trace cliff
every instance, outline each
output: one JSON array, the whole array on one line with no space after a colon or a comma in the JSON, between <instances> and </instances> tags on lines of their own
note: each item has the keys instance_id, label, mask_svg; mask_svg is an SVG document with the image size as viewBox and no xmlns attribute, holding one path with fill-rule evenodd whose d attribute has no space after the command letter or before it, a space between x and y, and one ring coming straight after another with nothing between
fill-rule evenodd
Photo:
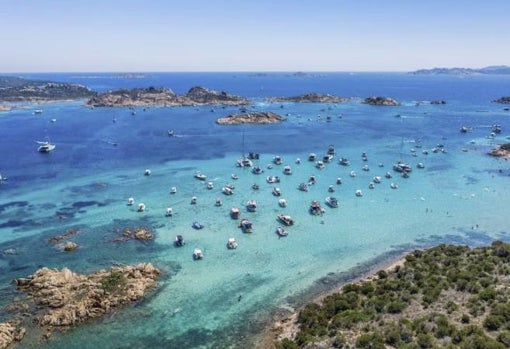
<instances>
[{"instance_id":1,"label":"cliff","mask_svg":"<svg viewBox=\"0 0 510 349\"><path fill-rule=\"evenodd\" d=\"M42 102L64 100L71 100L89 98L96 93L82 85L39 80L32 80L16 77L2 76L0 79L0 102Z\"/></svg>"},{"instance_id":2,"label":"cliff","mask_svg":"<svg viewBox=\"0 0 510 349\"><path fill-rule=\"evenodd\" d=\"M219 118L215 121L219 124L224 125L249 124L266 124L282 122L285 119L277 114L270 112L253 112L249 113L231 114L223 118Z\"/></svg>"},{"instance_id":3,"label":"cliff","mask_svg":"<svg viewBox=\"0 0 510 349\"><path fill-rule=\"evenodd\" d=\"M129 90L122 89L99 94L90 99L86 104L91 106L100 107L122 107L145 106L185 106L208 105L246 105L250 103L246 98L230 94L223 91L219 92L202 87L193 87L185 95L178 95L171 90L166 88L160 88L151 87L147 88L137 88Z\"/></svg>"},{"instance_id":4,"label":"cliff","mask_svg":"<svg viewBox=\"0 0 510 349\"><path fill-rule=\"evenodd\" d=\"M308 93L302 95L287 97L276 97L268 98L268 102L285 102L306 103L343 103L348 101L350 99L336 96L328 94L312 93Z\"/></svg>"}]
</instances>

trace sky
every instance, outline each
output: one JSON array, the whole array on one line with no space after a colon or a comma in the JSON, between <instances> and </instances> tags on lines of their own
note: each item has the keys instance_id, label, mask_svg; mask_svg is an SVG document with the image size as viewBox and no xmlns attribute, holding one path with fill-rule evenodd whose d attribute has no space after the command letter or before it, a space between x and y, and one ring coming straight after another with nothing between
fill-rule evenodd
<instances>
[{"instance_id":1,"label":"sky","mask_svg":"<svg viewBox=\"0 0 510 349\"><path fill-rule=\"evenodd\" d=\"M277 0L0 0L0 72L180 72L199 71L410 71L423 68L444 67L464 67L477 68L492 65L510 65L510 0Z\"/></svg>"}]
</instances>

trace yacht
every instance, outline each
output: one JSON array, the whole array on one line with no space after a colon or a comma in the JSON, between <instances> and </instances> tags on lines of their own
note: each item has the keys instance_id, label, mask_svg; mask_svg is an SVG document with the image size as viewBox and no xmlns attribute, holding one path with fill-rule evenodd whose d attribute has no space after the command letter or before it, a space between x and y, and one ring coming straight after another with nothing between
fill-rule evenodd
<instances>
[{"instance_id":1,"label":"yacht","mask_svg":"<svg viewBox=\"0 0 510 349\"><path fill-rule=\"evenodd\" d=\"M421 162L420 161L417 165L417 168L421 169L425 168L425 165Z\"/></svg>"},{"instance_id":2,"label":"yacht","mask_svg":"<svg viewBox=\"0 0 510 349\"><path fill-rule=\"evenodd\" d=\"M309 210L312 215L319 215L323 213L323 211L320 205L319 201L315 200L313 200L310 205L310 206Z\"/></svg>"},{"instance_id":3,"label":"yacht","mask_svg":"<svg viewBox=\"0 0 510 349\"><path fill-rule=\"evenodd\" d=\"M204 226L200 223L198 221L194 221L192 224L192 227L197 230L199 230L203 228Z\"/></svg>"},{"instance_id":4,"label":"yacht","mask_svg":"<svg viewBox=\"0 0 510 349\"><path fill-rule=\"evenodd\" d=\"M227 248L230 249L236 249L238 246L238 244L235 238L229 238L227 241Z\"/></svg>"},{"instance_id":5,"label":"yacht","mask_svg":"<svg viewBox=\"0 0 510 349\"><path fill-rule=\"evenodd\" d=\"M283 173L286 175L290 175L292 174L292 170L290 166L286 165L283 170Z\"/></svg>"},{"instance_id":6,"label":"yacht","mask_svg":"<svg viewBox=\"0 0 510 349\"><path fill-rule=\"evenodd\" d=\"M369 171L370 169L368 165L364 165L362 168L363 171Z\"/></svg>"},{"instance_id":7,"label":"yacht","mask_svg":"<svg viewBox=\"0 0 510 349\"><path fill-rule=\"evenodd\" d=\"M237 180L239 178L237 174L233 173L232 175L231 173L231 177L233 180Z\"/></svg>"},{"instance_id":8,"label":"yacht","mask_svg":"<svg viewBox=\"0 0 510 349\"><path fill-rule=\"evenodd\" d=\"M138 206L138 212L142 212L145 211L146 207L144 203L140 203Z\"/></svg>"},{"instance_id":9,"label":"yacht","mask_svg":"<svg viewBox=\"0 0 510 349\"><path fill-rule=\"evenodd\" d=\"M336 181L337 186L338 185L342 184L342 178L340 177L338 177Z\"/></svg>"},{"instance_id":10,"label":"yacht","mask_svg":"<svg viewBox=\"0 0 510 349\"><path fill-rule=\"evenodd\" d=\"M151 170L150 169L146 169L144 172L145 177L146 176L150 176L151 174Z\"/></svg>"},{"instance_id":11,"label":"yacht","mask_svg":"<svg viewBox=\"0 0 510 349\"><path fill-rule=\"evenodd\" d=\"M173 209L170 207L169 206L166 210L165 216L168 217L172 216L173 214Z\"/></svg>"},{"instance_id":12,"label":"yacht","mask_svg":"<svg viewBox=\"0 0 510 349\"><path fill-rule=\"evenodd\" d=\"M257 165L258 166L253 167L252 169L252 173L255 174L262 174L264 171L261 167Z\"/></svg>"},{"instance_id":13,"label":"yacht","mask_svg":"<svg viewBox=\"0 0 510 349\"><path fill-rule=\"evenodd\" d=\"M207 176L199 171L197 171L194 175L194 177L200 180L206 180Z\"/></svg>"},{"instance_id":14,"label":"yacht","mask_svg":"<svg viewBox=\"0 0 510 349\"><path fill-rule=\"evenodd\" d=\"M284 225L289 226L293 225L294 223L294 222L290 215L279 214L277 217L279 221L283 223Z\"/></svg>"},{"instance_id":15,"label":"yacht","mask_svg":"<svg viewBox=\"0 0 510 349\"><path fill-rule=\"evenodd\" d=\"M44 153L48 153L54 150L56 146L55 144L51 144L50 142L38 142L39 146L38 148L38 152Z\"/></svg>"},{"instance_id":16,"label":"yacht","mask_svg":"<svg viewBox=\"0 0 510 349\"><path fill-rule=\"evenodd\" d=\"M248 200L248 201L246 205L247 210L250 212L255 212L256 210L257 205L255 200Z\"/></svg>"},{"instance_id":17,"label":"yacht","mask_svg":"<svg viewBox=\"0 0 510 349\"><path fill-rule=\"evenodd\" d=\"M299 190L307 192L308 190L308 185L305 183L300 183L298 187Z\"/></svg>"},{"instance_id":18,"label":"yacht","mask_svg":"<svg viewBox=\"0 0 510 349\"><path fill-rule=\"evenodd\" d=\"M328 206L332 207L333 208L337 208L338 206L338 201L335 197L329 196L328 195L325 200Z\"/></svg>"},{"instance_id":19,"label":"yacht","mask_svg":"<svg viewBox=\"0 0 510 349\"><path fill-rule=\"evenodd\" d=\"M233 190L229 187L228 186L224 186L222 189L223 194L227 195L231 195L233 194Z\"/></svg>"},{"instance_id":20,"label":"yacht","mask_svg":"<svg viewBox=\"0 0 510 349\"><path fill-rule=\"evenodd\" d=\"M190 201L191 205L192 203L193 205L197 203L197 197L195 196L193 196Z\"/></svg>"},{"instance_id":21,"label":"yacht","mask_svg":"<svg viewBox=\"0 0 510 349\"><path fill-rule=\"evenodd\" d=\"M170 194L175 194L177 192L177 188L175 187L171 187L170 192Z\"/></svg>"},{"instance_id":22,"label":"yacht","mask_svg":"<svg viewBox=\"0 0 510 349\"><path fill-rule=\"evenodd\" d=\"M393 169L397 172L403 173L407 173L412 171L412 167L408 164L405 163L401 161L399 161L393 165Z\"/></svg>"},{"instance_id":23,"label":"yacht","mask_svg":"<svg viewBox=\"0 0 510 349\"><path fill-rule=\"evenodd\" d=\"M281 195L281 191L279 187L274 187L272 192L274 196L279 196Z\"/></svg>"},{"instance_id":24,"label":"yacht","mask_svg":"<svg viewBox=\"0 0 510 349\"><path fill-rule=\"evenodd\" d=\"M182 235L177 235L174 242L174 246L179 247L181 247L185 245L185 243Z\"/></svg>"},{"instance_id":25,"label":"yacht","mask_svg":"<svg viewBox=\"0 0 510 349\"><path fill-rule=\"evenodd\" d=\"M363 195L363 194L361 190L359 189L355 191L355 195L358 197L364 196Z\"/></svg>"},{"instance_id":26,"label":"yacht","mask_svg":"<svg viewBox=\"0 0 510 349\"><path fill-rule=\"evenodd\" d=\"M232 219L237 219L239 218L240 212L238 208L236 207L232 207L230 211L230 215Z\"/></svg>"},{"instance_id":27,"label":"yacht","mask_svg":"<svg viewBox=\"0 0 510 349\"><path fill-rule=\"evenodd\" d=\"M277 155L277 157L276 155L273 159L273 163L277 165L281 165L282 163L282 159L281 157Z\"/></svg>"},{"instance_id":28,"label":"yacht","mask_svg":"<svg viewBox=\"0 0 510 349\"><path fill-rule=\"evenodd\" d=\"M390 185L390 188L394 189L398 189L398 185L396 183L392 182Z\"/></svg>"},{"instance_id":29,"label":"yacht","mask_svg":"<svg viewBox=\"0 0 510 349\"><path fill-rule=\"evenodd\" d=\"M316 160L315 167L319 169L323 169L325 166L323 161L322 160L318 160L317 162Z\"/></svg>"},{"instance_id":30,"label":"yacht","mask_svg":"<svg viewBox=\"0 0 510 349\"><path fill-rule=\"evenodd\" d=\"M207 189L213 189L214 187L214 186L213 182L208 182L207 185Z\"/></svg>"},{"instance_id":31,"label":"yacht","mask_svg":"<svg viewBox=\"0 0 510 349\"><path fill-rule=\"evenodd\" d=\"M283 237L288 235L288 233L283 227L279 226L278 228L277 226L276 233L281 237Z\"/></svg>"},{"instance_id":32,"label":"yacht","mask_svg":"<svg viewBox=\"0 0 510 349\"><path fill-rule=\"evenodd\" d=\"M331 154L327 154L323 156L323 162L326 163L330 163L333 159L334 156Z\"/></svg>"},{"instance_id":33,"label":"yacht","mask_svg":"<svg viewBox=\"0 0 510 349\"><path fill-rule=\"evenodd\" d=\"M245 233L251 233L253 230L253 226L251 221L245 218L243 219L242 219L239 225L239 226L243 231Z\"/></svg>"},{"instance_id":34,"label":"yacht","mask_svg":"<svg viewBox=\"0 0 510 349\"><path fill-rule=\"evenodd\" d=\"M328 149L327 154L332 155L336 154L335 153L335 149L334 145L330 144L328 147Z\"/></svg>"},{"instance_id":35,"label":"yacht","mask_svg":"<svg viewBox=\"0 0 510 349\"><path fill-rule=\"evenodd\" d=\"M280 181L279 177L277 176L268 176L266 179L267 182L270 183L279 183Z\"/></svg>"},{"instance_id":36,"label":"yacht","mask_svg":"<svg viewBox=\"0 0 510 349\"><path fill-rule=\"evenodd\" d=\"M381 183L381 178L380 176L376 176L374 177L373 178L373 182L377 184Z\"/></svg>"},{"instance_id":37,"label":"yacht","mask_svg":"<svg viewBox=\"0 0 510 349\"><path fill-rule=\"evenodd\" d=\"M314 153L310 153L308 156L308 160L314 162L312 161L316 161L316 154Z\"/></svg>"},{"instance_id":38,"label":"yacht","mask_svg":"<svg viewBox=\"0 0 510 349\"><path fill-rule=\"evenodd\" d=\"M286 207L287 205L287 203L285 199L284 198L280 198L282 199L279 199L278 203L280 207Z\"/></svg>"},{"instance_id":39,"label":"yacht","mask_svg":"<svg viewBox=\"0 0 510 349\"><path fill-rule=\"evenodd\" d=\"M218 206L222 206L222 200L220 198L216 198L215 205Z\"/></svg>"},{"instance_id":40,"label":"yacht","mask_svg":"<svg viewBox=\"0 0 510 349\"><path fill-rule=\"evenodd\" d=\"M341 165L345 166L349 166L350 165L350 161L346 158L342 157L343 158L339 159L338 163Z\"/></svg>"},{"instance_id":41,"label":"yacht","mask_svg":"<svg viewBox=\"0 0 510 349\"><path fill-rule=\"evenodd\" d=\"M328 192L332 193L333 192L335 191L333 184L332 186L331 184L328 188Z\"/></svg>"},{"instance_id":42,"label":"yacht","mask_svg":"<svg viewBox=\"0 0 510 349\"><path fill-rule=\"evenodd\" d=\"M129 206L132 206L134 203L134 198L131 197L129 198L128 199L127 205Z\"/></svg>"},{"instance_id":43,"label":"yacht","mask_svg":"<svg viewBox=\"0 0 510 349\"><path fill-rule=\"evenodd\" d=\"M170 129L170 130L167 131L168 136L170 137L174 136L174 131Z\"/></svg>"},{"instance_id":44,"label":"yacht","mask_svg":"<svg viewBox=\"0 0 510 349\"><path fill-rule=\"evenodd\" d=\"M242 168L246 167L250 167L254 164L253 163L248 157L244 157L242 158L237 160L236 165L238 167L242 167Z\"/></svg>"},{"instance_id":45,"label":"yacht","mask_svg":"<svg viewBox=\"0 0 510 349\"><path fill-rule=\"evenodd\" d=\"M201 249L195 248L193 252L193 259L195 260L199 260L203 258L203 253Z\"/></svg>"}]
</instances>

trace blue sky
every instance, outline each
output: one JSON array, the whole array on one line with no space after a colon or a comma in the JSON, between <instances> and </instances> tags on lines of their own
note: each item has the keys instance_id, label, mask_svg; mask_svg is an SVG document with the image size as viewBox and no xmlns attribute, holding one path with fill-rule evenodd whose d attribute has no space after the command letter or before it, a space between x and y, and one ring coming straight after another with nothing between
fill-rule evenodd
<instances>
[{"instance_id":1,"label":"blue sky","mask_svg":"<svg viewBox=\"0 0 510 349\"><path fill-rule=\"evenodd\" d=\"M444 67L481 67L489 65L510 64L510 0L431 0L425 1L403 0L189 0L124 0L120 1L104 0L0 0L0 42L2 46L0 72L137 71L407 71L421 68Z\"/></svg>"}]
</instances>

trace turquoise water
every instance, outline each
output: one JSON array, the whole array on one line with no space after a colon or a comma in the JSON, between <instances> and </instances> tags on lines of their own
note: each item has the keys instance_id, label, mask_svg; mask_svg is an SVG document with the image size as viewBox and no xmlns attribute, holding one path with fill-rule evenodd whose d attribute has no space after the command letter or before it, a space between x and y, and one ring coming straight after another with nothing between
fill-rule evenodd
<instances>
[{"instance_id":1,"label":"turquoise water","mask_svg":"<svg viewBox=\"0 0 510 349\"><path fill-rule=\"evenodd\" d=\"M0 252L0 306L7 304L16 293L9 280L28 275L41 266L68 267L81 273L121 263L151 262L164 270L159 289L143 302L114 313L105 318L58 335L47 344L48 348L95 348L156 347L179 348L242 347L266 324L272 313L297 305L303 300L332 286L346 271L410 249L442 243L477 245L500 239L508 241L509 162L485 155L495 144L508 142L509 112L489 101L506 94L510 86L508 77L424 77L395 74L316 74L303 77L283 74L256 75L244 74L152 74L143 79L118 79L106 74L95 76L65 74L45 77L80 82L99 89L161 85L182 93L195 84L245 95L255 100L252 110L271 110L287 117L286 121L277 125L220 126L213 123L217 118L239 110L233 107L165 108L138 108L135 115L125 108L86 108L79 102L32 106L0 114L1 147L8 150L1 157L0 172L9 179L0 186L0 251L14 249L14 253ZM303 93L311 91L349 96L388 95L404 103L398 107L369 107L354 100L345 104L267 104L263 97ZM146 244L137 241L113 242L124 227L147 226L155 232L155 240ZM80 230L73 239L81 248L71 253L62 253L46 240L70 229ZM265 171L260 176L234 165L244 152L260 152L258 163ZM320 170L307 160L310 151L322 157L331 143L336 147L335 159ZM244 234L229 214L232 205L241 208L241 216L251 219L254 226L253 234ZM279 238L275 232L278 213L290 214L295 221L287 237ZM414 167L409 178L402 178L390 168L400 158ZM58 146L51 154L38 154L36 141L48 137ZM311 200L319 200L325 211L320 217L307 213ZM281 208L271 190L278 185L289 206ZM318 181L304 193L296 188L313 174ZM339 208L329 208L324 201L329 194L339 198ZM416 104L417 100L446 99L447 105ZM229 182L235 185L234 196L224 196L220 189ZM187 240L184 248L174 248L172 242L179 233ZM226 249L227 238L235 236L240 246L235 250ZM205 258L199 262L192 259L193 248L202 248ZM257 200L257 212L247 212L245 206L249 199ZM503 133L489 137L492 124L501 124ZM282 181L276 185L265 182L268 175L278 175ZM382 182L370 190L368 186L374 176L382 176ZM197 170L207 174L207 182L192 177ZM282 156L284 164L268 166L276 155ZM350 167L337 164L338 157L350 158ZM291 165L293 175L283 175L283 165ZM205 225L201 231L190 226L195 220ZM463 124L472 128L466 135L458 131ZM173 207L173 217L165 217L166 207ZM144 212L135 211L141 201L147 206ZM438 144L444 145L445 152L432 152ZM21 347L37 347L29 339ZM129 197L135 198L135 206L126 205ZM197 205L189 204L192 196L197 196ZM176 135L168 138L167 129L173 129ZM43 108L43 114L33 115L33 110ZM208 181L215 183L212 190L205 188ZM219 207L214 204L219 196L224 204ZM257 192L251 188L253 182L261 186ZM355 195L357 188L363 191L362 198ZM398 184L398 189L389 188L392 181ZM145 169L151 169L151 176L144 176ZM388 170L394 178L383 177ZM360 157L366 151L368 162ZM178 193L169 194L174 185ZM425 169L415 167L421 161ZM327 192L331 184L336 192Z\"/></svg>"}]
</instances>

